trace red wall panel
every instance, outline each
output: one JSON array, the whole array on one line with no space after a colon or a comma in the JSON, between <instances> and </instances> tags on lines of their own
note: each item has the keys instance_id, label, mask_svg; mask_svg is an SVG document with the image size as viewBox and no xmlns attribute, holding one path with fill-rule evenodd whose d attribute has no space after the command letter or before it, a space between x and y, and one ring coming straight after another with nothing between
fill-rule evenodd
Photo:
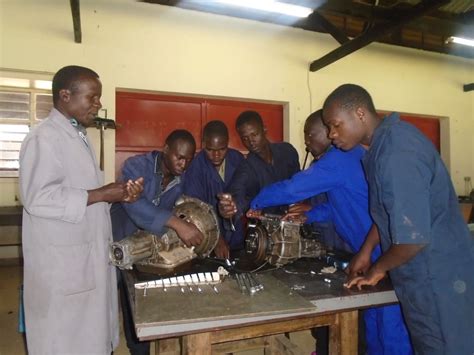
<instances>
[{"instance_id":1,"label":"red wall panel","mask_svg":"<svg viewBox=\"0 0 474 355\"><path fill-rule=\"evenodd\" d=\"M117 122L119 125L116 135L116 147L138 147L144 150L161 149L164 145L165 138L175 129L186 129L191 132L197 141L200 140L202 116L202 104L199 102L181 102L177 100L168 101L159 96L143 94L117 93Z\"/></svg>"}]
</instances>

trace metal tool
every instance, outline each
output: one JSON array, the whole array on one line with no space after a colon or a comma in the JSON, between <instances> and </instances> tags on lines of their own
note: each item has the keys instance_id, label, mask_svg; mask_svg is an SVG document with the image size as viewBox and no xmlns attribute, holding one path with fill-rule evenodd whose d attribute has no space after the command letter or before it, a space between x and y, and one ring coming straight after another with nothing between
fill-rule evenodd
<instances>
[{"instance_id":1,"label":"metal tool","mask_svg":"<svg viewBox=\"0 0 474 355\"><path fill-rule=\"evenodd\" d=\"M231 218L228 218L230 225L231 231L233 232L237 231L236 230L233 220L233 217L229 217Z\"/></svg>"},{"instance_id":2,"label":"metal tool","mask_svg":"<svg viewBox=\"0 0 474 355\"><path fill-rule=\"evenodd\" d=\"M95 117L94 121L96 128L100 130L100 162L99 166L101 171L104 171L104 133L105 129L109 128L110 129L116 129L117 127L115 121L107 118L107 109L102 109L100 110L105 112L105 118Z\"/></svg>"},{"instance_id":3,"label":"metal tool","mask_svg":"<svg viewBox=\"0 0 474 355\"><path fill-rule=\"evenodd\" d=\"M242 274L237 274L235 275L238 286L242 293L248 293L249 295L253 295L259 291L263 290L264 288L262 284L258 282L254 276L252 274L248 273L240 273Z\"/></svg>"},{"instance_id":4,"label":"metal tool","mask_svg":"<svg viewBox=\"0 0 474 355\"><path fill-rule=\"evenodd\" d=\"M310 153L310 150L306 147L305 149L306 153L302 169L303 170L305 169L309 153Z\"/></svg>"}]
</instances>

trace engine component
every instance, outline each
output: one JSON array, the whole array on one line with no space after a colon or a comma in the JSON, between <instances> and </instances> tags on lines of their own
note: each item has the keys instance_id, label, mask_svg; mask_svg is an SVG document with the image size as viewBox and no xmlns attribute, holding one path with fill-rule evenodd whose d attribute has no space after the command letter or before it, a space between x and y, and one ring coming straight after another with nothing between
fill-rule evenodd
<instances>
[{"instance_id":1,"label":"engine component","mask_svg":"<svg viewBox=\"0 0 474 355\"><path fill-rule=\"evenodd\" d=\"M303 223L287 221L282 220L282 216L266 214L249 220L245 244L246 253L257 263L262 263L266 261L270 264L279 267L292 262L301 257L320 257L325 255L326 251L323 245L318 241L313 238L306 238L307 234L303 230Z\"/></svg>"},{"instance_id":2,"label":"engine component","mask_svg":"<svg viewBox=\"0 0 474 355\"><path fill-rule=\"evenodd\" d=\"M147 231L141 230L122 240L111 244L109 252L109 258L113 264L121 269L132 269L133 264L147 271L160 273L164 270L171 270L197 257L204 258L210 254L217 244L220 233L219 228L218 220L213 208L209 205L197 199L186 196L182 196L176 203L173 212L175 216L195 225L201 231L204 236L202 243L198 246L189 248L184 244L178 236L175 230L169 229L161 236L155 235Z\"/></svg>"}]
</instances>

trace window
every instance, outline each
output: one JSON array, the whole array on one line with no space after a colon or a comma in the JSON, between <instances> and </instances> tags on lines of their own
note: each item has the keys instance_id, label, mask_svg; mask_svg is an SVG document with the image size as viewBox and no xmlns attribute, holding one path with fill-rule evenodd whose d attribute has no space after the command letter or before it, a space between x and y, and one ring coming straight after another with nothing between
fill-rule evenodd
<instances>
[{"instance_id":1,"label":"window","mask_svg":"<svg viewBox=\"0 0 474 355\"><path fill-rule=\"evenodd\" d=\"M53 105L52 101L51 84L51 80L43 80L44 74L39 77L33 73L30 78L26 78L29 73L16 73L0 71L0 177L18 177L19 161L19 153L22 142L31 127L40 122L48 115Z\"/></svg>"}]
</instances>

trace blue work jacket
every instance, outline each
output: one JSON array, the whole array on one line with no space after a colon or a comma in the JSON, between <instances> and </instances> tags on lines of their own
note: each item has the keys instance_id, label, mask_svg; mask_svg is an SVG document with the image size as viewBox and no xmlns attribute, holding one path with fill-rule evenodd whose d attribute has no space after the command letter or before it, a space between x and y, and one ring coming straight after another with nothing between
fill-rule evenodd
<instances>
[{"instance_id":1,"label":"blue work jacket","mask_svg":"<svg viewBox=\"0 0 474 355\"><path fill-rule=\"evenodd\" d=\"M312 164L309 168L294 175L290 179L278 182L264 188L251 202L251 208L259 210L267 207L295 203L326 192L327 202L318 204L311 210L306 213L309 222L333 222L338 234L351 248L353 252L357 252L361 247L372 224L372 220L369 214L368 201L368 188L361 162L365 152L364 148L358 146L346 153L333 146L318 162ZM380 254L380 249L373 254L376 259Z\"/></svg>"},{"instance_id":2,"label":"blue work jacket","mask_svg":"<svg viewBox=\"0 0 474 355\"><path fill-rule=\"evenodd\" d=\"M183 187L185 195L197 198L213 206L219 219L221 232L224 238L232 250L243 248L243 227L240 219L235 219L234 223L236 231L232 232L228 221L220 217L217 211L217 207L218 203L217 194L227 191L229 187L231 179L237 168L245 158L239 151L229 148L224 161L225 167L225 175L223 180L216 169L208 158L204 150L197 154L186 171Z\"/></svg>"},{"instance_id":3,"label":"blue work jacket","mask_svg":"<svg viewBox=\"0 0 474 355\"><path fill-rule=\"evenodd\" d=\"M249 153L245 161L240 164L236 171L229 187L229 191L235 199L237 204L239 214L242 215L248 210L250 202L259 192L262 188L268 185L281 180L287 179L300 170L298 154L295 148L291 144L284 142L279 143L271 143L270 146L272 153L273 160L271 164L264 161L261 157L254 153Z\"/></svg>"},{"instance_id":4,"label":"blue work jacket","mask_svg":"<svg viewBox=\"0 0 474 355\"><path fill-rule=\"evenodd\" d=\"M368 187L362 166L362 159L365 154L365 149L360 146L356 147L346 153L333 147L316 163L312 164L309 168L295 175L290 179L273 184L264 188L254 199L251 203L251 209L261 209L265 207L298 202L319 194L325 192L327 196L327 202L319 204L307 213L309 222L319 222L332 221L338 234L351 248L353 253L359 251L372 224L372 220L369 214L368 199ZM366 331L367 351L369 355L388 354L406 355L412 353L410 341L399 305L394 305L369 309L364 312L364 318ZM376 247L371 256L374 262L381 254L380 247Z\"/></svg>"},{"instance_id":5,"label":"blue work jacket","mask_svg":"<svg viewBox=\"0 0 474 355\"><path fill-rule=\"evenodd\" d=\"M140 177L144 177L144 189L140 198L135 203L114 203L111 209L111 212L114 240L120 240L132 234L139 229L146 230L158 235L163 234L166 230L165 224L171 216L173 208L177 198L181 196L183 191L182 184L179 177L177 177L169 183L167 189L163 190L161 185L163 176L160 165L161 159L161 152L157 151L131 157L125 161L122 171L121 181L134 180Z\"/></svg>"},{"instance_id":6,"label":"blue work jacket","mask_svg":"<svg viewBox=\"0 0 474 355\"><path fill-rule=\"evenodd\" d=\"M402 305L416 352L430 354L474 354L474 242L462 217L455 192L448 172L433 144L411 124L401 121L398 114L394 113L383 119L376 129L364 164L370 188L370 212L379 230L383 251L388 250L393 244L417 244L425 246L415 257L390 272L395 291Z\"/></svg>"}]
</instances>

